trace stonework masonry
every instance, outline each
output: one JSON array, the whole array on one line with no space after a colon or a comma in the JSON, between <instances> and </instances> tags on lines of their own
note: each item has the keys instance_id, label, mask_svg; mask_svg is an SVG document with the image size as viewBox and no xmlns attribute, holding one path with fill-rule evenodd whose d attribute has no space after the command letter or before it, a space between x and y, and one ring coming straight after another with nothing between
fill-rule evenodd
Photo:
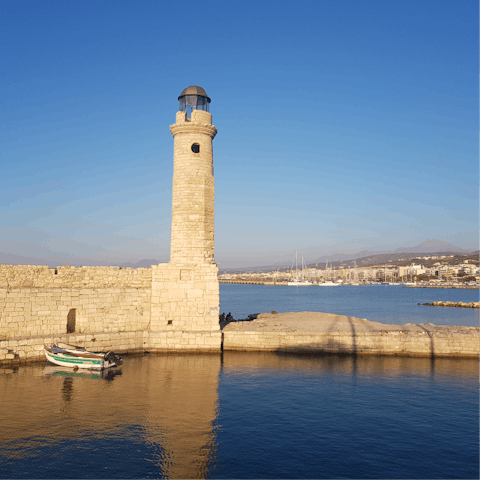
<instances>
[{"instance_id":1,"label":"stonework masonry","mask_svg":"<svg viewBox=\"0 0 480 480\"><path fill-rule=\"evenodd\" d=\"M176 123L170 127L174 140L174 170L172 196L171 262L177 264L214 264L214 189L212 141L218 130L211 124L212 116L209 112L195 110L191 113L191 118L187 118L186 112L179 111L176 116ZM198 152L191 151L194 144L198 146Z\"/></svg>"},{"instance_id":2,"label":"stonework masonry","mask_svg":"<svg viewBox=\"0 0 480 480\"><path fill-rule=\"evenodd\" d=\"M151 269L121 269L117 267L60 267L53 269L46 266L20 266L0 265L0 341L15 338L27 338L44 335L66 334L69 313L75 324L73 328L75 333L111 333L143 330L149 327L150 319L151 289Z\"/></svg>"},{"instance_id":3,"label":"stonework masonry","mask_svg":"<svg viewBox=\"0 0 480 480\"><path fill-rule=\"evenodd\" d=\"M209 265L209 273L206 268L178 269L169 263L147 268L92 267L61 267L0 265L0 363L21 363L27 360L44 360L43 346L61 341L80 345L92 350L106 350L113 349L121 353L133 353L147 351L220 351L221 338L218 323L218 288L215 265ZM74 332L67 333L69 318L74 315Z\"/></svg>"},{"instance_id":4,"label":"stonework masonry","mask_svg":"<svg viewBox=\"0 0 480 480\"><path fill-rule=\"evenodd\" d=\"M224 339L223 344L224 351L268 351L300 353L324 353L367 355L384 355L403 356L476 358L480 355L479 327L425 325L421 324L390 325L347 316L316 312L299 312L295 313L260 314L255 321L230 323L223 328Z\"/></svg>"},{"instance_id":5,"label":"stonework masonry","mask_svg":"<svg viewBox=\"0 0 480 480\"><path fill-rule=\"evenodd\" d=\"M172 195L172 215L171 254L170 263L152 266L151 331L158 332L157 336L151 336L148 349L153 350L171 348L165 333L170 333L175 349L181 348L182 341L188 341L185 347L199 349L221 351L221 334L219 324L219 293L218 270L214 260L214 187L212 142L218 130L212 125L212 115L208 112L200 110L193 110L189 119L186 112L180 110L176 116L176 123L170 127L174 140L174 169Z\"/></svg>"},{"instance_id":6,"label":"stonework masonry","mask_svg":"<svg viewBox=\"0 0 480 480\"><path fill-rule=\"evenodd\" d=\"M176 123L170 127L174 140L174 168L172 198L171 258L169 263L152 267L152 288L151 329L157 332L180 332L197 336L199 342L208 342L208 348L221 349L221 334L218 320L219 316L219 293L218 270L214 260L214 190L212 141L218 131L212 124L212 117L210 113L202 110L194 110L189 119L186 112L179 111L176 116ZM164 340L162 335L152 347L157 348L158 342ZM188 345L195 344L191 338Z\"/></svg>"}]
</instances>

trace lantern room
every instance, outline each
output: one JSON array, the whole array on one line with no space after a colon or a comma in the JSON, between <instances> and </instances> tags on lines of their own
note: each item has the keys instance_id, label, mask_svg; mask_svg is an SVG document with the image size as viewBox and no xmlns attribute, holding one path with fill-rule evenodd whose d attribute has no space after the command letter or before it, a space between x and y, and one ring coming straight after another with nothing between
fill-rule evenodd
<instances>
[{"instance_id":1,"label":"lantern room","mask_svg":"<svg viewBox=\"0 0 480 480\"><path fill-rule=\"evenodd\" d=\"M198 86L190 86L184 89L181 94L178 98L179 102L179 111L183 111L187 112L187 116L190 117L192 110L198 110L209 111L209 104L211 100L207 95L204 89Z\"/></svg>"}]
</instances>

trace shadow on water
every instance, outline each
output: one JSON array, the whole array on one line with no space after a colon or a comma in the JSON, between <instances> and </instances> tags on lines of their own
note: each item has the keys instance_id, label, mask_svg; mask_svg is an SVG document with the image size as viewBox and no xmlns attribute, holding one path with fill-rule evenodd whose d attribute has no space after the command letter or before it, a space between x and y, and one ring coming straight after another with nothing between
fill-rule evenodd
<instances>
[{"instance_id":1,"label":"shadow on water","mask_svg":"<svg viewBox=\"0 0 480 480\"><path fill-rule=\"evenodd\" d=\"M363 376L378 378L387 376L391 378L402 376L425 378L433 376L446 379L471 378L478 379L478 360L474 359L435 357L435 363L428 357L414 357L382 355L356 355L344 353L340 354L335 353L297 352L285 350L279 350L274 352L240 352L228 351L224 352L222 369L226 372L249 372L259 369L268 369L272 371L283 371L296 370L308 372L324 373L328 372L332 374L345 375L358 379Z\"/></svg>"},{"instance_id":2,"label":"shadow on water","mask_svg":"<svg viewBox=\"0 0 480 480\"><path fill-rule=\"evenodd\" d=\"M357 373L357 365L359 354L359 350L357 338L357 330L354 322L355 318L348 316L347 319L352 340L351 344L340 342L331 338L323 342L316 343L315 346L319 349L312 349L312 344L307 343L303 345L299 344L280 348L274 351L277 354L285 354L298 355L330 357L337 359L344 357L351 358L352 372L355 377ZM328 334L332 334L339 330L336 322L332 322L325 332ZM363 325L363 330L367 331L372 329L367 325Z\"/></svg>"},{"instance_id":3,"label":"shadow on water","mask_svg":"<svg viewBox=\"0 0 480 480\"><path fill-rule=\"evenodd\" d=\"M353 354L352 374L354 381L355 382L356 382L357 370L358 370L357 363L357 349L356 330L354 324L351 318L352 317L348 317L348 323L349 321L352 336L353 350Z\"/></svg>"},{"instance_id":4,"label":"shadow on water","mask_svg":"<svg viewBox=\"0 0 480 480\"><path fill-rule=\"evenodd\" d=\"M54 365L47 363L42 372L44 376L57 377L65 378L64 386L72 382L67 382L68 378L70 380L78 378L94 380L98 380L102 379L111 382L117 377L122 375L122 369L120 368L114 367L102 370L94 370L84 369L74 370L71 368ZM65 387L66 392L70 387Z\"/></svg>"},{"instance_id":5,"label":"shadow on water","mask_svg":"<svg viewBox=\"0 0 480 480\"><path fill-rule=\"evenodd\" d=\"M425 331L429 337L430 341L430 355L431 373L432 377L434 375L435 365L435 348L434 343L433 334L422 325L418 325L421 329Z\"/></svg>"},{"instance_id":6,"label":"shadow on water","mask_svg":"<svg viewBox=\"0 0 480 480\"><path fill-rule=\"evenodd\" d=\"M72 397L73 389L73 378L71 377L65 377L63 380L62 392L64 401L66 402L70 402Z\"/></svg>"},{"instance_id":7,"label":"shadow on water","mask_svg":"<svg viewBox=\"0 0 480 480\"><path fill-rule=\"evenodd\" d=\"M223 357L223 369L245 369L249 371L253 368L268 368L274 370L281 370L298 369L307 371L330 372L352 375L370 375L375 377L386 375L394 377L398 375L410 375L428 377L432 374L434 364L436 373L441 376L455 378L464 376L477 378L479 373L479 365L477 359L467 359L436 357L433 365L430 357L424 357L361 355L328 353L283 351L272 352L241 352L225 351Z\"/></svg>"},{"instance_id":8,"label":"shadow on water","mask_svg":"<svg viewBox=\"0 0 480 480\"><path fill-rule=\"evenodd\" d=\"M358 371L358 359L365 356L361 353L368 353L368 347L359 347L358 342L358 335L357 328L355 324L355 317L348 316L347 319L351 336L351 344L340 342L331 338L325 341L316 343L315 345L308 343L281 347L274 351L277 354L316 356L333 356L338 358L347 356L351 358L352 372L355 376ZM424 360L428 361L430 366L430 374L433 378L435 371L435 363L437 359L435 352L434 332L421 325L417 325L428 335L430 342L430 349L429 356L425 355ZM335 333L338 324L332 323L327 330L328 334ZM364 333L373 330L369 325L365 324L360 327ZM383 357L383 355L374 355L376 356Z\"/></svg>"}]
</instances>

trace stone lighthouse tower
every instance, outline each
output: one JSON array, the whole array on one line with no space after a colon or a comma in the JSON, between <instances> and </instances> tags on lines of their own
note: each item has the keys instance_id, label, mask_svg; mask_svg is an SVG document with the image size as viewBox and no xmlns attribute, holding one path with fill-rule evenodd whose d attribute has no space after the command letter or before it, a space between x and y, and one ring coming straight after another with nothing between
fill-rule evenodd
<instances>
[{"instance_id":1,"label":"stone lighthouse tower","mask_svg":"<svg viewBox=\"0 0 480 480\"><path fill-rule=\"evenodd\" d=\"M178 264L214 264L214 187L212 142L218 130L212 125L212 115L208 112L210 100L203 88L196 86L190 86L184 90L179 97L179 110L176 115L176 123L169 128L174 138L174 167L172 209L171 262Z\"/></svg>"},{"instance_id":2,"label":"stone lighthouse tower","mask_svg":"<svg viewBox=\"0 0 480 480\"><path fill-rule=\"evenodd\" d=\"M220 351L221 335L219 328L219 294L218 269L214 260L214 187L212 142L217 132L209 112L210 99L203 88L189 85L179 96L179 110L176 115L176 121L170 128L174 141L174 167L172 197L172 219L170 263L152 267L152 285L150 350L207 350Z\"/></svg>"}]
</instances>

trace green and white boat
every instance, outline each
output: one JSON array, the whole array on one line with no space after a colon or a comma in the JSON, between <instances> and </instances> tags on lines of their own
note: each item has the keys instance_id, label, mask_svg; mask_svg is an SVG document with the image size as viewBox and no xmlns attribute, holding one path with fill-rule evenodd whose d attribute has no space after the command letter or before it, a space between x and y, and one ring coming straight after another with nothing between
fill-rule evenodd
<instances>
[{"instance_id":1,"label":"green and white boat","mask_svg":"<svg viewBox=\"0 0 480 480\"><path fill-rule=\"evenodd\" d=\"M121 365L123 364L123 360L111 351L104 353L90 352L81 347L60 343L51 347L45 346L44 349L45 355L48 361L56 365L65 367L100 370Z\"/></svg>"}]
</instances>

